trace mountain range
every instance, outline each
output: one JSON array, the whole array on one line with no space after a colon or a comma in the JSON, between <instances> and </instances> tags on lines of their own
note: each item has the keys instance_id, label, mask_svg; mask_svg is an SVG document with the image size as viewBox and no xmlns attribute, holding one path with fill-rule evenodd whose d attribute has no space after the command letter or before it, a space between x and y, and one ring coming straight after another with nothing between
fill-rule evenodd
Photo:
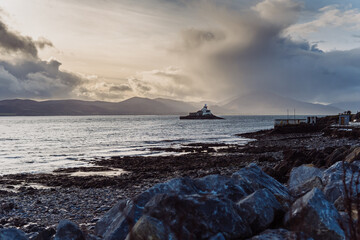
<instances>
[{"instance_id":1,"label":"mountain range","mask_svg":"<svg viewBox=\"0 0 360 240\"><path fill-rule=\"evenodd\" d=\"M0 115L5 116L42 116L47 115L51 116L62 115L182 115L202 109L202 103L186 102L160 98L152 99L146 98L134 97L121 102L86 101L78 100L58 100L40 101L16 99L12 100L4 100L0 101ZM244 115L285 115L288 109L292 113L296 108L296 114L303 115L303 114L320 115L336 114L343 111L341 107L303 102L269 93L254 93L252 94L244 95L218 105L213 104L209 106L213 113L219 115L239 114Z\"/></svg>"}]
</instances>

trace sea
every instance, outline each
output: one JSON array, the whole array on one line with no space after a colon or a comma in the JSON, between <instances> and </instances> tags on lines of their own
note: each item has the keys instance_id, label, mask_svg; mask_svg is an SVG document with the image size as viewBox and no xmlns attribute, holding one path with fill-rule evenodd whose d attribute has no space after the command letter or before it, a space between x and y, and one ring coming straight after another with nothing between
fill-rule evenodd
<instances>
[{"instance_id":1,"label":"sea","mask_svg":"<svg viewBox=\"0 0 360 240\"><path fill-rule=\"evenodd\" d=\"M0 117L0 175L20 173L31 173L50 172L56 169L73 167L88 166L91 160L96 158L116 156L148 156L172 154L176 153L157 151L151 151L152 148L178 147L185 144L194 143L212 143L245 144L251 140L236 136L237 134L273 128L274 119L284 116L224 116L225 120L179 120L179 116L57 116L23 117L13 116L15 117Z\"/></svg>"}]
</instances>

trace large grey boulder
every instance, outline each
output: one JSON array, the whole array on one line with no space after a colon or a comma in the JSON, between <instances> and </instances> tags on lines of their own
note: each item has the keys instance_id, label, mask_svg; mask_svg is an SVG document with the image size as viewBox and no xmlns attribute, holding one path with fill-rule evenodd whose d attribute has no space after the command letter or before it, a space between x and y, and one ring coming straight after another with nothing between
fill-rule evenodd
<instances>
[{"instance_id":1,"label":"large grey boulder","mask_svg":"<svg viewBox=\"0 0 360 240\"><path fill-rule=\"evenodd\" d=\"M135 224L133 219L134 213L134 209L135 209L133 201L129 200L120 200L117 204L110 209L100 220L96 223L95 230L96 235L103 237L105 239L124 239L128 233L130 228Z\"/></svg>"},{"instance_id":2,"label":"large grey boulder","mask_svg":"<svg viewBox=\"0 0 360 240\"><path fill-rule=\"evenodd\" d=\"M351 153L350 153L345 157L345 161L351 163L357 160L360 160L360 147L358 146L351 149L352 150Z\"/></svg>"},{"instance_id":3,"label":"large grey boulder","mask_svg":"<svg viewBox=\"0 0 360 240\"><path fill-rule=\"evenodd\" d=\"M334 164L326 170L325 170L323 175L322 180L325 186L323 190L326 197L329 201L334 202L340 197L345 197L344 180L348 189L352 188L354 195L350 197L356 198L355 194L356 192L356 180L360 173L360 161L355 161L351 163L341 161ZM357 187L360 188L359 184Z\"/></svg>"},{"instance_id":4,"label":"large grey boulder","mask_svg":"<svg viewBox=\"0 0 360 240\"><path fill-rule=\"evenodd\" d=\"M317 188L321 190L323 190L324 186L320 177L316 176L314 176L314 177L302 183L300 183L291 188L289 188L291 194L296 198L298 198L302 196L313 189L313 188Z\"/></svg>"},{"instance_id":5,"label":"large grey boulder","mask_svg":"<svg viewBox=\"0 0 360 240\"><path fill-rule=\"evenodd\" d=\"M241 217L238 213L236 204L228 199L213 195L184 195L160 194L151 199L145 207L144 212L145 215L159 220L165 225L165 229L170 229L173 236L177 239L208 239L220 233L227 239L233 239L250 237L252 234L251 228L245 219Z\"/></svg>"},{"instance_id":6,"label":"large grey boulder","mask_svg":"<svg viewBox=\"0 0 360 240\"><path fill-rule=\"evenodd\" d=\"M167 182L158 184L147 190L136 197L132 200L121 200L100 219L97 223L95 227L95 234L102 237L106 240L120 240L125 239L128 233L130 228L132 228L143 214L143 209L147 202L153 197L158 194L166 193L183 194L194 194L198 192L198 190L195 186L193 180L189 178L177 178L171 180Z\"/></svg>"},{"instance_id":7,"label":"large grey boulder","mask_svg":"<svg viewBox=\"0 0 360 240\"><path fill-rule=\"evenodd\" d=\"M276 220L280 220L284 213L283 209L280 203L276 199L274 195L267 189L263 189L257 191L241 200L237 204L239 208L239 213L250 225L253 233L258 233L266 229Z\"/></svg>"},{"instance_id":8,"label":"large grey boulder","mask_svg":"<svg viewBox=\"0 0 360 240\"><path fill-rule=\"evenodd\" d=\"M7 229L0 229L0 240L28 240L28 239L23 231L19 230L15 228L11 228Z\"/></svg>"},{"instance_id":9,"label":"large grey boulder","mask_svg":"<svg viewBox=\"0 0 360 240\"><path fill-rule=\"evenodd\" d=\"M300 231L305 233L318 240L339 240L346 239L344 231L341 228L339 224L342 220L341 216L337 211L333 204L327 201L323 193L319 189L315 188L302 197L295 201L290 210L286 213L284 221L285 225L292 231Z\"/></svg>"},{"instance_id":10,"label":"large grey boulder","mask_svg":"<svg viewBox=\"0 0 360 240\"><path fill-rule=\"evenodd\" d=\"M209 238L209 240L226 240L223 234L221 233L219 233Z\"/></svg>"},{"instance_id":11,"label":"large grey boulder","mask_svg":"<svg viewBox=\"0 0 360 240\"><path fill-rule=\"evenodd\" d=\"M251 230L249 226L237 213L233 213L235 223L229 220L231 214L227 211L231 208L237 209L235 203L257 190L266 189L274 196L285 209L289 207L292 199L287 189L278 182L266 174L258 167L254 164L252 164L229 177L217 175L212 175L197 179L183 178L174 179L167 182L156 185L131 200L126 201L122 200L117 204L102 218L97 223L95 229L95 234L106 240L121 240L125 239L132 228L137 231L138 236L143 236L146 231L151 231L156 228L161 228L161 223L152 220L157 219L163 224L167 225L166 216L153 216L155 209L160 209L155 204L164 205L164 200L160 201L158 196L177 196L180 206L188 206L188 210L180 207L174 209L168 206L165 208L174 210L181 215L182 210L183 212L194 211L188 217L190 222L196 222L195 218L199 218L203 225L199 226L197 232L201 230L208 234L207 238L212 237L221 232L226 239L228 234L232 236L240 231L245 237ZM223 209L219 217L223 218L225 216L233 233L228 233L224 226L217 225L212 221L206 223L203 216L208 215L209 219L213 216L204 210L197 212L196 204L205 205L212 209ZM180 231L189 237L193 234L186 226ZM165 227L165 229L170 228L175 235L177 231L172 228L177 224ZM232 227L236 224L241 227L235 231ZM144 215L145 205L149 218ZM191 226L198 226L192 223ZM140 218L141 222L137 223ZM218 231L215 229L223 229Z\"/></svg>"},{"instance_id":12,"label":"large grey boulder","mask_svg":"<svg viewBox=\"0 0 360 240\"><path fill-rule=\"evenodd\" d=\"M53 236L54 234L55 236L56 231L53 227L49 227L49 228L43 230L37 233L36 236L32 237L29 238L32 240L51 240Z\"/></svg>"},{"instance_id":13,"label":"large grey boulder","mask_svg":"<svg viewBox=\"0 0 360 240\"><path fill-rule=\"evenodd\" d=\"M77 225L72 222L68 220L62 220L58 225L55 237L54 239L57 240L85 240L84 234L82 232Z\"/></svg>"},{"instance_id":14,"label":"large grey boulder","mask_svg":"<svg viewBox=\"0 0 360 240\"><path fill-rule=\"evenodd\" d=\"M303 166L296 167L291 170L289 179L288 184L288 185L290 189L295 188L299 185L316 177L322 178L323 174L323 170L320 169L310 165L301 165Z\"/></svg>"},{"instance_id":15,"label":"large grey boulder","mask_svg":"<svg viewBox=\"0 0 360 240\"><path fill-rule=\"evenodd\" d=\"M133 199L128 201L124 200L119 201L115 206L98 221L95 227L95 233L106 240L125 239L129 231L137 222L143 214L144 207L150 199L159 194L170 193L168 194L187 195L197 194L208 195L220 195L233 201L237 201L250 193L254 192L254 189L246 182L241 180L218 175L211 175L194 180L189 178L181 178L173 179L167 182L158 184L137 196Z\"/></svg>"},{"instance_id":16,"label":"large grey boulder","mask_svg":"<svg viewBox=\"0 0 360 240\"><path fill-rule=\"evenodd\" d=\"M172 236L170 230L159 220L155 218L145 215L139 219L126 238L126 240L161 240L174 239L174 236Z\"/></svg>"},{"instance_id":17,"label":"large grey boulder","mask_svg":"<svg viewBox=\"0 0 360 240\"><path fill-rule=\"evenodd\" d=\"M220 195L231 200L235 202L239 201L242 198L254 192L254 189L248 184L244 181L238 180L224 176L220 175L210 175L202 178L196 179L195 178L194 183L197 189L199 194L207 194Z\"/></svg>"},{"instance_id":18,"label":"large grey boulder","mask_svg":"<svg viewBox=\"0 0 360 240\"><path fill-rule=\"evenodd\" d=\"M254 190L267 189L270 191L285 208L289 208L292 201L293 200L287 188L280 183L276 180L268 175L264 172L255 164L251 164L246 167L236 172L231 177L237 181L243 181L253 188Z\"/></svg>"},{"instance_id":19,"label":"large grey boulder","mask_svg":"<svg viewBox=\"0 0 360 240\"><path fill-rule=\"evenodd\" d=\"M305 236L305 234L297 232L292 232L288 230L284 229L268 229L260 234L251 238L251 240L312 240L312 238L308 237Z\"/></svg>"}]
</instances>

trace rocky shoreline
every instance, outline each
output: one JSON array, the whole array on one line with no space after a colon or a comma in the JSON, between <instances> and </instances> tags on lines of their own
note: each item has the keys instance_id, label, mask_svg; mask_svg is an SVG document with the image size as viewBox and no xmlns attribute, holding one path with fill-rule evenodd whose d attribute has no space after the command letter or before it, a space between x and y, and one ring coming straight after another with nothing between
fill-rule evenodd
<instances>
[{"instance_id":1,"label":"rocky shoreline","mask_svg":"<svg viewBox=\"0 0 360 240\"><path fill-rule=\"evenodd\" d=\"M281 185L292 199L303 195L302 191L311 190L308 186L300 191L289 183L292 170L298 167L309 164L313 167L322 171L330 168L340 161L352 162L357 159L359 150L360 142L359 138L335 135L323 130L280 133L274 130L269 130L252 133L242 134L245 138L256 139L245 146L220 144L195 144L185 145L177 149L154 149L154 151L175 151L185 154L176 156L150 157L115 157L107 159L94 159L91 167L85 167L73 169L59 169L50 174L24 174L8 175L0 177L0 229L16 228L24 231L27 237L31 239L52 239L47 237L40 238L43 234L54 235L59 222L64 219L70 220L78 225L86 239L96 239L95 234L101 239L106 237L96 229L104 215L115 205L119 204L120 199L136 199L151 189L156 189L159 184L175 178L196 181L210 175L215 175L221 178L232 179L235 173L241 171L251 164L255 164ZM278 221L283 230L279 230L278 234L293 236L300 234L298 230L293 233L283 229L288 226L282 224L283 220L273 220L268 227ZM321 183L315 181L307 184L324 189L323 180L318 176ZM260 192L252 186L253 190L243 194L242 198L253 193L270 195L266 192ZM210 196L211 201L222 202L217 196ZM289 210L282 206L280 211L284 214ZM320 193L314 190L313 195L318 197ZM186 197L177 201L191 201ZM230 237L224 236L215 239L226 239ZM167 196L160 201L168 202ZM157 211L155 204L151 211ZM187 194L178 194L179 198ZM209 236L202 239L209 239L213 236ZM292 204L295 198L287 204ZM278 239L292 239L284 237ZM193 194L199 194L196 190ZM244 234L248 237L253 236ZM278 199L278 196L272 193Z\"/></svg>"}]
</instances>

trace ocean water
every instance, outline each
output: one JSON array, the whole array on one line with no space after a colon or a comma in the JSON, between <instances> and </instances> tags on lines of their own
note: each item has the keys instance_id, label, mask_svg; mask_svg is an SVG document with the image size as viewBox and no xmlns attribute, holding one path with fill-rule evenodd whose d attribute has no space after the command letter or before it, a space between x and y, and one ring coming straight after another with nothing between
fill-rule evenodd
<instances>
[{"instance_id":1,"label":"ocean water","mask_svg":"<svg viewBox=\"0 0 360 240\"><path fill-rule=\"evenodd\" d=\"M58 168L83 166L96 157L123 156L141 155L145 156L167 154L162 152L153 152L148 149L155 147L176 147L182 144L203 142L210 143L223 143L246 144L249 140L235 136L235 134L273 128L274 119L280 116L225 116L225 120L179 120L178 116L52 116L48 117L0 117L0 175L24 172L49 172Z\"/></svg>"}]
</instances>

